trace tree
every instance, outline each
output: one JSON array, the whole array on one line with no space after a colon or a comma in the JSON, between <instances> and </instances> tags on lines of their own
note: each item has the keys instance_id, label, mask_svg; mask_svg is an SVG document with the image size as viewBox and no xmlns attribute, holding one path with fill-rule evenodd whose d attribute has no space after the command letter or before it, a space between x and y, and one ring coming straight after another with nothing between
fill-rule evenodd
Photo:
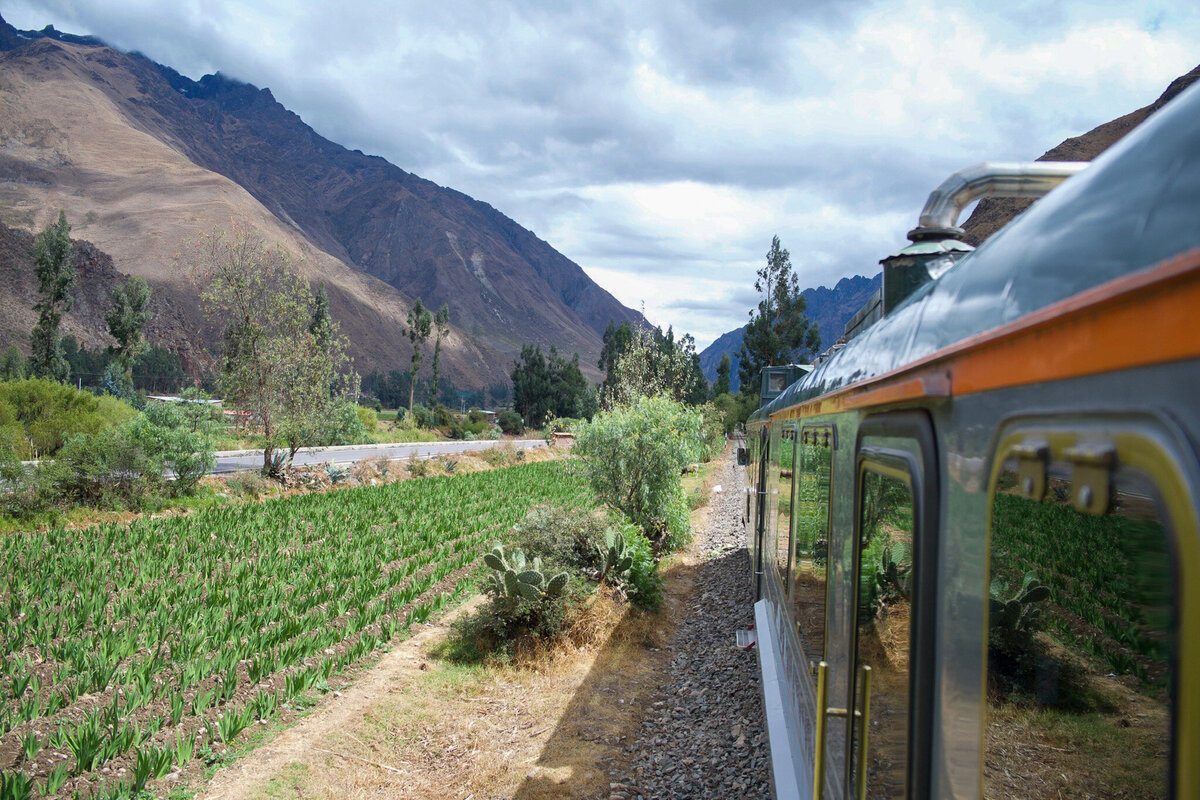
<instances>
[{"instance_id":1,"label":"tree","mask_svg":"<svg viewBox=\"0 0 1200 800\"><path fill-rule=\"evenodd\" d=\"M714 398L730 392L731 358L726 351L722 356L717 368L717 378L712 387L712 394Z\"/></svg>"},{"instance_id":2,"label":"tree","mask_svg":"<svg viewBox=\"0 0 1200 800\"><path fill-rule=\"evenodd\" d=\"M449 310L447 304L443 304L434 317L435 337L435 343L431 368L432 375L431 384L431 403L436 404L438 400L439 379L440 371L440 353L442 342L449 332Z\"/></svg>"},{"instance_id":3,"label":"tree","mask_svg":"<svg viewBox=\"0 0 1200 800\"><path fill-rule=\"evenodd\" d=\"M413 408L416 380L423 358L421 351L421 345L427 341L431 332L432 316L425 308L420 297L408 313L407 326L405 333L413 345L410 391L409 392L409 410L411 414Z\"/></svg>"},{"instance_id":4,"label":"tree","mask_svg":"<svg viewBox=\"0 0 1200 800\"><path fill-rule=\"evenodd\" d=\"M707 383L701 371L693 337L687 333L677 341L671 328L664 335L660 329L629 328L628 337L618 327L611 339L614 348L607 356L607 376L601 390L602 405L608 409L632 403L636 398L665 395L679 402L695 405L707 400Z\"/></svg>"},{"instance_id":5,"label":"tree","mask_svg":"<svg viewBox=\"0 0 1200 800\"><path fill-rule=\"evenodd\" d=\"M124 284L114 289L112 293L113 304L104 316L110 334L116 343L112 348L113 362L120 371L126 390L118 396L126 396L133 393L133 365L146 349L143 333L145 325L154 317L148 309L152 289L145 280L136 276L130 276Z\"/></svg>"},{"instance_id":6,"label":"tree","mask_svg":"<svg viewBox=\"0 0 1200 800\"><path fill-rule=\"evenodd\" d=\"M512 376L514 408L530 427L541 428L552 413L555 417L585 418L595 413L595 396L579 368L578 353L569 361L561 357L552 345L547 356L539 346L524 345L519 360L513 364Z\"/></svg>"},{"instance_id":7,"label":"tree","mask_svg":"<svg viewBox=\"0 0 1200 800\"><path fill-rule=\"evenodd\" d=\"M320 443L333 416L332 409L342 398L357 393L357 375L341 372L348 364L345 339L339 335L336 321L313 327L315 301L307 281L291 268L291 255L280 246L268 247L260 235L237 227L231 236L219 230L197 237L185 260L204 289L201 296L211 317L222 324L218 386L226 401L249 413L263 433L264 472L277 475L301 447ZM286 448L286 456L276 453Z\"/></svg>"},{"instance_id":8,"label":"tree","mask_svg":"<svg viewBox=\"0 0 1200 800\"><path fill-rule=\"evenodd\" d=\"M628 350L634 338L634 329L628 321L624 321L617 327L610 321L602 338L602 348L597 366L606 374L602 386L610 391L616 382L615 369L620 356Z\"/></svg>"},{"instance_id":9,"label":"tree","mask_svg":"<svg viewBox=\"0 0 1200 800\"><path fill-rule=\"evenodd\" d=\"M6 381L23 379L26 375L26 361L16 344L10 344L0 356L0 380Z\"/></svg>"},{"instance_id":10,"label":"tree","mask_svg":"<svg viewBox=\"0 0 1200 800\"><path fill-rule=\"evenodd\" d=\"M329 342L330 329L332 325L327 294L323 281L318 287L314 298L312 318L308 329L316 339L320 346L327 346Z\"/></svg>"},{"instance_id":11,"label":"tree","mask_svg":"<svg viewBox=\"0 0 1200 800\"><path fill-rule=\"evenodd\" d=\"M739 372L742 393L757 397L760 389L761 371L764 367L788 364L816 354L821 346L816 324L810 324L806 314L806 302L799 288L798 279L793 270L788 251L781 247L779 237L774 235L766 260L766 265L758 270L754 289L763 295L755 310L750 311L750 321L746 325L739 357L740 361Z\"/></svg>"},{"instance_id":12,"label":"tree","mask_svg":"<svg viewBox=\"0 0 1200 800\"><path fill-rule=\"evenodd\" d=\"M71 310L73 303L72 291L74 287L76 275L71 259L73 247L69 235L71 230L61 209L57 222L49 225L37 236L34 247L37 278L42 299L32 308L40 315L31 335L32 354L30 364L32 374L62 382L69 378L70 368L63 354L59 329L63 315Z\"/></svg>"}]
</instances>

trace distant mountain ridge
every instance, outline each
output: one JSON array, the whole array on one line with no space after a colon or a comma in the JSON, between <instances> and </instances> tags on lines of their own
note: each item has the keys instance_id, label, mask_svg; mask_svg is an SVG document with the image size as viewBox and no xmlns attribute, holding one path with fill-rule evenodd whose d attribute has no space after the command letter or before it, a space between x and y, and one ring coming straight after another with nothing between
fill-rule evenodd
<instances>
[{"instance_id":1,"label":"distant mountain ridge","mask_svg":"<svg viewBox=\"0 0 1200 800\"><path fill-rule=\"evenodd\" d=\"M881 273L872 278L857 276L842 279L831 289L824 286L806 289L802 293L806 301L808 321L818 325L823 350L828 348L843 332L847 321L862 307L881 284ZM716 379L716 370L722 355L728 351L732 360L731 389L736 392L740 384L738 373L739 360L737 356L742 344L743 326L723 334L700 353L700 365L707 379L711 382Z\"/></svg>"},{"instance_id":2,"label":"distant mountain ridge","mask_svg":"<svg viewBox=\"0 0 1200 800\"><path fill-rule=\"evenodd\" d=\"M87 239L112 255L117 271L145 276L156 289L170 289L194 298L197 290L172 265L185 238L240 218L305 259L309 280L328 282L332 311L349 335L359 371L406 367L411 349L403 335L404 318L413 300L420 297L428 308L448 303L453 331L445 353L448 377L459 385L478 386L505 379L522 343L535 343L581 354L581 364L595 364L608 322L641 321L641 317L592 281L578 265L489 205L321 137L265 90L216 74L193 81L140 55L119 52L90 37L73 37L54 30L20 31L0 19L0 217L18 229L37 230L65 207L75 236ZM192 301L180 324L210 339L213 333Z\"/></svg>"}]
</instances>

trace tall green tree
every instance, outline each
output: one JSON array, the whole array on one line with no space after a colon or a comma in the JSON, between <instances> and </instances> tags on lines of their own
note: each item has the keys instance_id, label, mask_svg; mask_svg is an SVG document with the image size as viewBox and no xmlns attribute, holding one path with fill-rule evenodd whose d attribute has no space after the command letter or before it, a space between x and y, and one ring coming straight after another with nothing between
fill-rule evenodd
<instances>
[{"instance_id":1,"label":"tall green tree","mask_svg":"<svg viewBox=\"0 0 1200 800\"><path fill-rule=\"evenodd\" d=\"M731 359L728 353L723 353L717 368L717 377L712 388L712 394L714 398L730 392L731 380Z\"/></svg>"},{"instance_id":2,"label":"tall green tree","mask_svg":"<svg viewBox=\"0 0 1200 800\"><path fill-rule=\"evenodd\" d=\"M677 340L671 328L664 334L659 328L632 328L623 323L610 339L611 351L602 356L602 366L607 372L601 391L601 404L607 409L629 404L639 397L650 397L664 394L679 402L695 405L707 400L708 387L700 366L693 337L688 333Z\"/></svg>"},{"instance_id":3,"label":"tall green tree","mask_svg":"<svg viewBox=\"0 0 1200 800\"><path fill-rule=\"evenodd\" d=\"M334 417L334 406L357 393L358 377L348 369L345 338L340 336L334 321L313 331L314 297L306 280L291 267L291 255L280 246L269 247L259 234L236 227L232 236L218 230L198 237L185 259L203 289L202 296L211 317L222 324L222 349L218 384L226 402L248 413L264 436L264 472L274 473L291 461L299 447L321 444ZM324 344L317 333L323 330L329 335Z\"/></svg>"},{"instance_id":4,"label":"tall green tree","mask_svg":"<svg viewBox=\"0 0 1200 800\"><path fill-rule=\"evenodd\" d=\"M328 298L323 281L318 287L314 297L312 318L309 326L309 330L321 346L328 346L330 332L332 324L332 318L330 314Z\"/></svg>"},{"instance_id":5,"label":"tall green tree","mask_svg":"<svg viewBox=\"0 0 1200 800\"><path fill-rule=\"evenodd\" d=\"M449 334L449 310L447 304L443 304L436 313L433 320L435 332L435 343L431 368L431 403L438 403L440 368L440 353L443 339Z\"/></svg>"},{"instance_id":6,"label":"tall green tree","mask_svg":"<svg viewBox=\"0 0 1200 800\"><path fill-rule=\"evenodd\" d=\"M525 345L522 349L520 359L514 363L511 375L513 387L513 406L530 427L541 428L551 414L557 417L586 418L595 414L595 396L580 368L577 353L568 361L560 356L552 345L547 355L539 346Z\"/></svg>"},{"instance_id":7,"label":"tall green tree","mask_svg":"<svg viewBox=\"0 0 1200 800\"><path fill-rule=\"evenodd\" d=\"M5 381L22 379L26 377L26 360L16 344L10 344L0 355L0 379Z\"/></svg>"},{"instance_id":8,"label":"tall green tree","mask_svg":"<svg viewBox=\"0 0 1200 800\"><path fill-rule=\"evenodd\" d=\"M37 236L34 247L36 270L41 298L33 307L38 313L38 320L31 334L32 353L29 364L33 375L63 382L70 377L70 367L63 353L59 329L64 314L70 311L73 305L72 291L75 285L76 273L71 261L73 247L69 235L71 230L61 209L57 222L50 224Z\"/></svg>"},{"instance_id":9,"label":"tall green tree","mask_svg":"<svg viewBox=\"0 0 1200 800\"><path fill-rule=\"evenodd\" d=\"M782 247L778 236L773 236L771 246L766 256L766 265L758 270L755 288L762 296L756 308L750 312L750 320L745 327L742 345L739 354L740 393L756 397L760 394L761 369L767 366L783 365L809 359L819 351L820 339L816 324L810 323L806 315L806 304L787 250Z\"/></svg>"},{"instance_id":10,"label":"tall green tree","mask_svg":"<svg viewBox=\"0 0 1200 800\"><path fill-rule=\"evenodd\" d=\"M144 336L144 328L154 315L148 309L151 296L151 288L145 280L136 276L129 276L125 282L112 291L112 305L104 316L110 334L116 343L112 348L113 362L120 371L130 392L133 386L133 366L147 348Z\"/></svg>"},{"instance_id":11,"label":"tall green tree","mask_svg":"<svg viewBox=\"0 0 1200 800\"><path fill-rule=\"evenodd\" d=\"M411 378L409 404L409 412L411 413L414 405L415 387L419 371L423 358L421 347L429 338L431 331L433 318L431 314L424 306L422 300L418 298L408 314L405 335L409 338L413 348L412 357Z\"/></svg>"}]
</instances>

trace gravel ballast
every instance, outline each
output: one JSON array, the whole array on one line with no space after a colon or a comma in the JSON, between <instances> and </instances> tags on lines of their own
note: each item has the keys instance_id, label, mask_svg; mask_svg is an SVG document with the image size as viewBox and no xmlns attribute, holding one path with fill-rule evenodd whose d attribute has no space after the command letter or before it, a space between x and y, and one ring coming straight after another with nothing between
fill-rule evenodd
<instances>
[{"instance_id":1,"label":"gravel ballast","mask_svg":"<svg viewBox=\"0 0 1200 800\"><path fill-rule=\"evenodd\" d=\"M703 560L698 569L695 598L670 647L671 659L669 680L655 694L636 741L627 746L633 760L628 772L613 782L609 800L708 798L770 798L771 791L757 652L736 647L736 630L753 625L751 578L741 516L744 502L743 475L730 452L722 459L715 482L724 490L711 496L708 520L695 534L695 546Z\"/></svg>"}]
</instances>

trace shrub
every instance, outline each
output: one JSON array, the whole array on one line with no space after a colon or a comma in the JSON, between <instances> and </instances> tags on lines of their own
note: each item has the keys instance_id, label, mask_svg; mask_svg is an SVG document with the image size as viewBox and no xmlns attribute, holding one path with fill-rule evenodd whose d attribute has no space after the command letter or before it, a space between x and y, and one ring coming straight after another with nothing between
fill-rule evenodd
<instances>
[{"instance_id":1,"label":"shrub","mask_svg":"<svg viewBox=\"0 0 1200 800\"><path fill-rule=\"evenodd\" d=\"M435 423L435 418L428 408L420 404L414 404L411 413L411 420L417 427L428 428L434 427Z\"/></svg>"},{"instance_id":2,"label":"shrub","mask_svg":"<svg viewBox=\"0 0 1200 800\"><path fill-rule=\"evenodd\" d=\"M453 439L474 440L484 438L492 439L499 438L499 430L492 425L487 415L478 409L473 409L463 417L454 419L448 427L448 433Z\"/></svg>"},{"instance_id":3,"label":"shrub","mask_svg":"<svg viewBox=\"0 0 1200 800\"><path fill-rule=\"evenodd\" d=\"M676 549L686 542L689 531L688 508L681 480L681 469L698 459L702 450L701 415L664 396L650 398L638 398L632 404L599 414L591 421L577 424L575 449L594 490L604 503L628 516L662 552Z\"/></svg>"},{"instance_id":4,"label":"shrub","mask_svg":"<svg viewBox=\"0 0 1200 800\"><path fill-rule=\"evenodd\" d=\"M514 528L514 542L532 556L537 556L554 568L563 567L588 578L594 578L603 568L603 553L611 536L618 533L623 536L626 554L632 558L632 566L616 580L611 581L624 590L635 604L648 609L659 608L663 601L663 583L651 544L638 527L623 517L593 513L582 515L578 509L549 505L539 505L530 510L525 519Z\"/></svg>"},{"instance_id":5,"label":"shrub","mask_svg":"<svg viewBox=\"0 0 1200 800\"><path fill-rule=\"evenodd\" d=\"M530 510L523 521L514 526L513 541L532 556L540 557L548 564L590 574L600 567L598 545L603 542L607 524L604 518L595 514L582 513L577 509L551 505L539 505Z\"/></svg>"},{"instance_id":6,"label":"shrub","mask_svg":"<svg viewBox=\"0 0 1200 800\"><path fill-rule=\"evenodd\" d=\"M27 379L0 383L0 402L7 403L15 420L22 426L25 440L21 454L21 458L39 458L55 454L63 445L69 435L80 433L96 433L113 425L125 412L116 410L123 404L114 398L109 400L102 414L99 399L87 392L79 391L69 386L38 378Z\"/></svg>"},{"instance_id":7,"label":"shrub","mask_svg":"<svg viewBox=\"0 0 1200 800\"><path fill-rule=\"evenodd\" d=\"M524 420L518 413L512 410L504 410L497 414L496 422L503 433L510 435L516 435L524 432Z\"/></svg>"},{"instance_id":8,"label":"shrub","mask_svg":"<svg viewBox=\"0 0 1200 800\"><path fill-rule=\"evenodd\" d=\"M322 445L338 445L358 443L366 439L366 430L359 413L359 406L347 400L340 400L334 404L322 441Z\"/></svg>"},{"instance_id":9,"label":"shrub","mask_svg":"<svg viewBox=\"0 0 1200 800\"><path fill-rule=\"evenodd\" d=\"M139 423L137 417L129 423L139 438L138 445L151 450L176 477L170 488L173 495L191 494L198 482L215 464L213 437L216 425L212 418L211 407L204 405L151 403L144 413L145 424Z\"/></svg>"},{"instance_id":10,"label":"shrub","mask_svg":"<svg viewBox=\"0 0 1200 800\"><path fill-rule=\"evenodd\" d=\"M494 467L501 467L523 462L525 458L525 451L517 449L509 443L496 446L475 453L479 458Z\"/></svg>"},{"instance_id":11,"label":"shrub","mask_svg":"<svg viewBox=\"0 0 1200 800\"><path fill-rule=\"evenodd\" d=\"M229 476L225 481L227 488L239 496L257 498L267 490L268 482L257 469L244 472L239 472Z\"/></svg>"},{"instance_id":12,"label":"shrub","mask_svg":"<svg viewBox=\"0 0 1200 800\"><path fill-rule=\"evenodd\" d=\"M357 405L356 410L361 424L367 434L374 434L378 429L378 410Z\"/></svg>"},{"instance_id":13,"label":"shrub","mask_svg":"<svg viewBox=\"0 0 1200 800\"><path fill-rule=\"evenodd\" d=\"M154 402L146 411L115 427L93 434L71 435L56 459L66 470L61 483L64 498L87 504L106 505L117 503L139 506L153 493L162 492L172 495L190 494L200 479L214 464L211 440L188 429L184 415L173 405ZM175 475L175 481L167 481L164 471L170 469Z\"/></svg>"}]
</instances>

